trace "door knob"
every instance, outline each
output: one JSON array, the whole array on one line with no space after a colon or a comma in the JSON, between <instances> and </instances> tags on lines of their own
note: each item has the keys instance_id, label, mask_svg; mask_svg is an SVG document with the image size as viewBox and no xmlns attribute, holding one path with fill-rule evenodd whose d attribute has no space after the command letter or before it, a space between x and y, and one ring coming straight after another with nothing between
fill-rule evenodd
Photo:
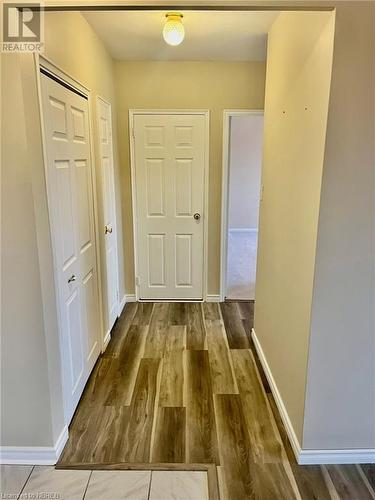
<instances>
[{"instance_id":1,"label":"door knob","mask_svg":"<svg viewBox=\"0 0 375 500\"><path fill-rule=\"evenodd\" d=\"M195 220L200 220L201 216L199 213L195 213L193 217L194 217Z\"/></svg>"},{"instance_id":2,"label":"door knob","mask_svg":"<svg viewBox=\"0 0 375 500\"><path fill-rule=\"evenodd\" d=\"M113 229L111 225L105 225L105 234L112 233Z\"/></svg>"},{"instance_id":3,"label":"door knob","mask_svg":"<svg viewBox=\"0 0 375 500\"><path fill-rule=\"evenodd\" d=\"M70 283L76 281L76 279L77 279L75 275L74 274L68 279L68 283Z\"/></svg>"}]
</instances>

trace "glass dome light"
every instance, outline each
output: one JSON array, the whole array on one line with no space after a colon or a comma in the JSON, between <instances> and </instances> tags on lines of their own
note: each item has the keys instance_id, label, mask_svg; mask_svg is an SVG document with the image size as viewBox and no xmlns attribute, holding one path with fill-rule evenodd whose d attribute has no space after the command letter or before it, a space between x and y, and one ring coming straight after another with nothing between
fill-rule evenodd
<instances>
[{"instance_id":1,"label":"glass dome light","mask_svg":"<svg viewBox=\"0 0 375 500\"><path fill-rule=\"evenodd\" d=\"M166 14L167 19L163 29L163 37L166 43L170 45L175 46L179 45L183 41L185 34L185 30L182 21L183 15L179 13L171 12Z\"/></svg>"}]
</instances>

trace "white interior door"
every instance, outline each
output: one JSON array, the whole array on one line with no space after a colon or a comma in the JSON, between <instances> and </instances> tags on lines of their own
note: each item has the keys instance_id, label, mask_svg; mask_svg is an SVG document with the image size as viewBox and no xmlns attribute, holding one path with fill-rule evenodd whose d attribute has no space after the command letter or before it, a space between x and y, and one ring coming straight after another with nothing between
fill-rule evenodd
<instances>
[{"instance_id":1,"label":"white interior door","mask_svg":"<svg viewBox=\"0 0 375 500\"><path fill-rule=\"evenodd\" d=\"M93 206L92 170L90 154L88 107L87 99L66 88L42 73L41 77L44 125L48 168L49 203L57 278L59 309L62 339L64 391L66 414L68 421L70 421L90 373L100 352L99 304L98 295Z\"/></svg>"},{"instance_id":2,"label":"white interior door","mask_svg":"<svg viewBox=\"0 0 375 500\"><path fill-rule=\"evenodd\" d=\"M206 115L190 114L134 114L134 165L136 192L136 210L138 275L139 299L166 299L199 300L203 299L204 229L204 201L205 143Z\"/></svg>"},{"instance_id":3,"label":"white interior door","mask_svg":"<svg viewBox=\"0 0 375 500\"><path fill-rule=\"evenodd\" d=\"M105 242L106 278L106 313L107 311L106 331L109 332L112 328L118 315L118 268L117 245L116 222L115 184L114 177L113 154L112 132L111 105L99 98L97 99L97 109L100 145L100 162L102 178L103 210Z\"/></svg>"}]
</instances>

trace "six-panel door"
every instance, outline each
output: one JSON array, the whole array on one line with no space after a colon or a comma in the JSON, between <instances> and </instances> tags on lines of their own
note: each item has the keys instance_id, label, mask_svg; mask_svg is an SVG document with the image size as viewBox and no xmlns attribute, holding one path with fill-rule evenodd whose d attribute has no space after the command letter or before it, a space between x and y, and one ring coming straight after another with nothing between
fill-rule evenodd
<instances>
[{"instance_id":1,"label":"six-panel door","mask_svg":"<svg viewBox=\"0 0 375 500\"><path fill-rule=\"evenodd\" d=\"M100 163L102 184L103 212L104 227L102 228L104 235L105 242L106 294L106 312L107 316L106 321L106 333L111 330L118 316L118 281L117 248L115 206L115 186L113 156L111 109L109 104L98 98L97 102L100 148Z\"/></svg>"},{"instance_id":2,"label":"six-panel door","mask_svg":"<svg viewBox=\"0 0 375 500\"><path fill-rule=\"evenodd\" d=\"M42 73L41 77L44 125L48 168L49 208L54 245L54 255L57 272L58 297L62 339L64 390L64 394L67 420L71 419L86 382L100 352L99 300L98 296L93 202L92 169L90 154L88 108L87 99L69 90Z\"/></svg>"},{"instance_id":3,"label":"six-panel door","mask_svg":"<svg viewBox=\"0 0 375 500\"><path fill-rule=\"evenodd\" d=\"M183 114L135 114L134 119L134 137L136 200L136 213L139 295L141 299L162 299L201 300L203 296L204 226L204 181L205 143L205 115Z\"/></svg>"}]
</instances>

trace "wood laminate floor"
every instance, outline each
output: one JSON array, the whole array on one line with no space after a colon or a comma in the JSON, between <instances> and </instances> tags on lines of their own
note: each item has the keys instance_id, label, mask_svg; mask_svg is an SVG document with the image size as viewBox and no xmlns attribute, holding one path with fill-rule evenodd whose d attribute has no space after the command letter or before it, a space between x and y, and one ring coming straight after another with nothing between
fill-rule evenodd
<instances>
[{"instance_id":1,"label":"wood laminate floor","mask_svg":"<svg viewBox=\"0 0 375 500\"><path fill-rule=\"evenodd\" d=\"M253 302L226 302L221 304L209 303L128 303L115 326L110 343L93 370L70 427L70 436L59 463L59 467L87 464L141 463L196 464L217 464L221 500L272 499L361 500L374 499L374 466L298 466L251 339L251 329L253 325Z\"/></svg>"}]
</instances>

